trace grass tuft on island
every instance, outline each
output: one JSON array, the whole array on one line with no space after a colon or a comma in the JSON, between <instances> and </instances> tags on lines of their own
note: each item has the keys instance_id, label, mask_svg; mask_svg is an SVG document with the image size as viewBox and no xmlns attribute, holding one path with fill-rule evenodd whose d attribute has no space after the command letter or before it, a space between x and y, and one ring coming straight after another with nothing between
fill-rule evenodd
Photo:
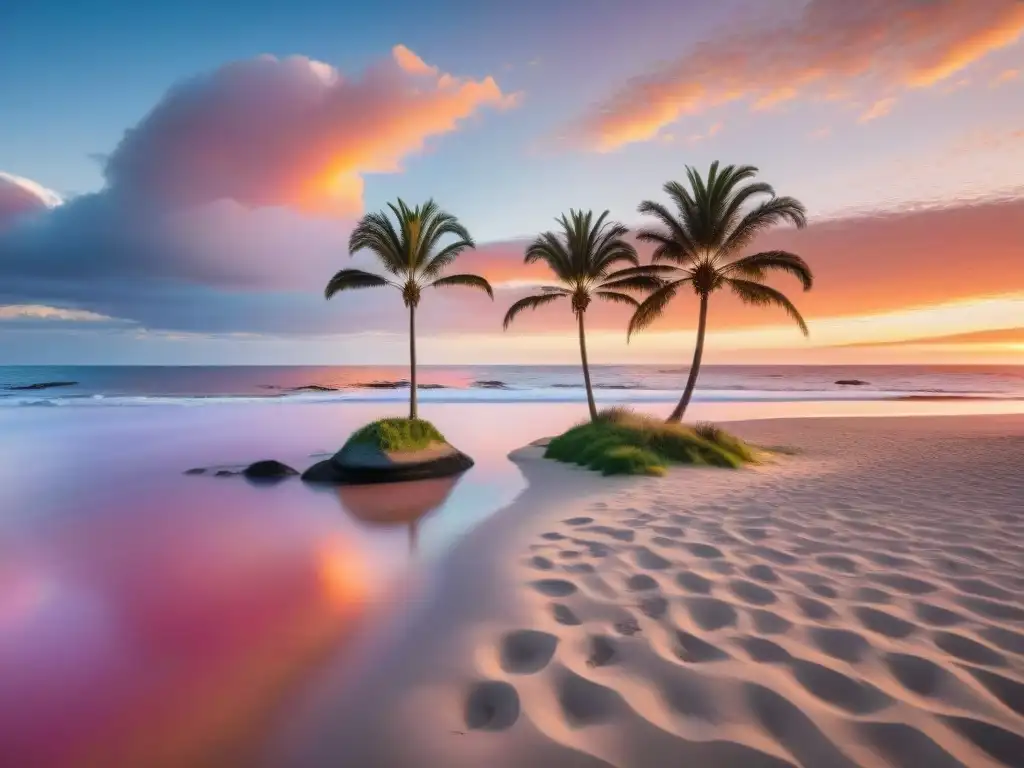
<instances>
[{"instance_id":1,"label":"grass tuft on island","mask_svg":"<svg viewBox=\"0 0 1024 768\"><path fill-rule=\"evenodd\" d=\"M595 421L580 424L550 441L545 452L546 458L588 467L605 475L638 475L661 476L673 464L735 468L757 461L757 450L736 437L711 424L700 423L694 427L678 424L671 424L621 408L610 408L599 413Z\"/></svg>"},{"instance_id":2,"label":"grass tuft on island","mask_svg":"<svg viewBox=\"0 0 1024 768\"><path fill-rule=\"evenodd\" d=\"M385 418L371 423L354 432L345 443L345 447L356 445L370 445L388 453L422 450L434 444L447 442L439 430L426 420L403 418Z\"/></svg>"}]
</instances>

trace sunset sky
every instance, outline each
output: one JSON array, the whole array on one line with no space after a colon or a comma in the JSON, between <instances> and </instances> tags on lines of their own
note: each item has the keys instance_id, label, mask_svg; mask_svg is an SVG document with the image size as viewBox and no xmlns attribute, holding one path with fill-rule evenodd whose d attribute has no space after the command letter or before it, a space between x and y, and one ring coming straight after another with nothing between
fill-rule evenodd
<instances>
[{"instance_id":1,"label":"sunset sky","mask_svg":"<svg viewBox=\"0 0 1024 768\"><path fill-rule=\"evenodd\" d=\"M64 11L59 3L4 3L0 11L0 364L404 363L407 321L397 291L363 291L324 301L323 286L334 270L371 263L347 256L347 235L360 215L400 196L413 203L432 197L466 224L480 247L460 259L459 270L485 274L496 286L495 302L469 291L425 294L420 323L421 363L574 363L578 352L569 306L541 309L504 334L500 323L507 306L547 278L542 268L522 265L524 243L570 207L606 210L630 227L642 223L636 207L642 199L666 200L661 186L715 160L756 165L777 191L804 201L812 223L806 231L775 230L755 247L783 247L801 254L816 272L816 288L805 294L786 275L776 280L809 318L807 341L780 311L747 308L720 294L713 299L706 360L713 363L1024 363L1024 1L1000 0L561 0L393 2L381 7L317 1L232 4L187 0L161 5L97 0ZM698 302L686 295L653 328L625 343L626 310L588 312L592 357L598 362L687 362L692 350Z\"/></svg>"}]
</instances>

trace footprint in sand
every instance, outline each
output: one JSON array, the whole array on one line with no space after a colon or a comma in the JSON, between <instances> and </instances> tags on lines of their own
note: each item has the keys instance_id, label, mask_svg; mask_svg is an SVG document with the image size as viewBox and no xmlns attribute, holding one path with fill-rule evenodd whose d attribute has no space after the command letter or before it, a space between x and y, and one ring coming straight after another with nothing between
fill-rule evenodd
<instances>
[{"instance_id":1,"label":"footprint in sand","mask_svg":"<svg viewBox=\"0 0 1024 768\"><path fill-rule=\"evenodd\" d=\"M816 621L827 621L837 616L836 612L828 605L818 600L802 596L795 596L794 601L799 609L806 617Z\"/></svg>"},{"instance_id":2,"label":"footprint in sand","mask_svg":"<svg viewBox=\"0 0 1024 768\"><path fill-rule=\"evenodd\" d=\"M916 616L923 622L932 626L945 627L953 626L964 623L965 619L960 615L947 609L924 602L918 602L913 605L913 609Z\"/></svg>"},{"instance_id":3,"label":"footprint in sand","mask_svg":"<svg viewBox=\"0 0 1024 768\"><path fill-rule=\"evenodd\" d=\"M794 659L791 664L791 669L797 681L809 692L820 699L852 714L863 715L878 711L892 703L892 699L881 691L870 684L853 679L829 667L800 659Z\"/></svg>"},{"instance_id":4,"label":"footprint in sand","mask_svg":"<svg viewBox=\"0 0 1024 768\"><path fill-rule=\"evenodd\" d=\"M892 602L892 595L885 591L871 587L859 587L853 592L851 597L853 601L877 604L888 604Z\"/></svg>"},{"instance_id":5,"label":"footprint in sand","mask_svg":"<svg viewBox=\"0 0 1024 768\"><path fill-rule=\"evenodd\" d=\"M681 587L689 592L696 594L709 594L713 586L713 582L695 572L685 571L676 575L676 581Z\"/></svg>"},{"instance_id":6,"label":"footprint in sand","mask_svg":"<svg viewBox=\"0 0 1024 768\"><path fill-rule=\"evenodd\" d=\"M638 606L640 611L646 616L652 619L657 620L665 616L668 610L668 600L659 595L654 595L643 598Z\"/></svg>"},{"instance_id":7,"label":"footprint in sand","mask_svg":"<svg viewBox=\"0 0 1024 768\"><path fill-rule=\"evenodd\" d=\"M954 657L966 662L988 666L999 667L1006 666L1006 660L1004 656L991 648L965 636L947 632L937 632L933 633L932 638L937 647Z\"/></svg>"},{"instance_id":8,"label":"footprint in sand","mask_svg":"<svg viewBox=\"0 0 1024 768\"><path fill-rule=\"evenodd\" d=\"M568 606L558 603L552 603L551 608L552 614L556 622L564 626L578 626L582 624L581 620L577 616Z\"/></svg>"},{"instance_id":9,"label":"footprint in sand","mask_svg":"<svg viewBox=\"0 0 1024 768\"><path fill-rule=\"evenodd\" d=\"M530 674L535 673L546 667L552 658L560 640L556 635L534 630L519 630L508 633L501 638L499 645L500 664L503 671L512 674Z\"/></svg>"},{"instance_id":10,"label":"footprint in sand","mask_svg":"<svg viewBox=\"0 0 1024 768\"><path fill-rule=\"evenodd\" d=\"M551 597L564 597L575 593L578 589L576 585L570 581L559 579L543 579L531 582L531 586L537 591L544 595Z\"/></svg>"},{"instance_id":11,"label":"footprint in sand","mask_svg":"<svg viewBox=\"0 0 1024 768\"><path fill-rule=\"evenodd\" d=\"M693 663L705 663L723 661L730 658L728 653L696 636L682 630L676 630L677 645L675 649L676 656L684 662Z\"/></svg>"},{"instance_id":12,"label":"footprint in sand","mask_svg":"<svg viewBox=\"0 0 1024 768\"><path fill-rule=\"evenodd\" d=\"M907 637L916 631L917 626L891 614L880 610L868 607L854 607L853 612L860 623L868 630L892 639L901 639Z\"/></svg>"},{"instance_id":13,"label":"footprint in sand","mask_svg":"<svg viewBox=\"0 0 1024 768\"><path fill-rule=\"evenodd\" d=\"M763 564L758 564L748 567L745 572L747 576L753 580L765 583L779 583L779 577L770 566Z\"/></svg>"},{"instance_id":14,"label":"footprint in sand","mask_svg":"<svg viewBox=\"0 0 1024 768\"><path fill-rule=\"evenodd\" d=\"M606 636L602 635L597 635L589 637L589 652L586 664L590 667L600 667L613 663L617 655L617 650L615 642Z\"/></svg>"},{"instance_id":15,"label":"footprint in sand","mask_svg":"<svg viewBox=\"0 0 1024 768\"><path fill-rule=\"evenodd\" d=\"M501 681L484 681L476 684L471 688L467 698L465 710L465 721L467 728L472 730L501 731L508 729L518 720L520 712L520 702L518 694L511 684Z\"/></svg>"},{"instance_id":16,"label":"footprint in sand","mask_svg":"<svg viewBox=\"0 0 1024 768\"><path fill-rule=\"evenodd\" d=\"M745 602L755 605L762 606L769 605L777 602L777 596L773 591L750 581L736 579L729 582L729 588L736 596Z\"/></svg>"},{"instance_id":17,"label":"footprint in sand","mask_svg":"<svg viewBox=\"0 0 1024 768\"><path fill-rule=\"evenodd\" d=\"M567 722L573 727L584 727L608 722L617 718L627 711L628 707L620 694L610 688L598 684L568 670L563 670L556 684L557 699Z\"/></svg>"},{"instance_id":18,"label":"footprint in sand","mask_svg":"<svg viewBox=\"0 0 1024 768\"><path fill-rule=\"evenodd\" d=\"M815 558L822 566L841 573L853 575L859 573L859 566L855 561L848 557L836 555L828 555Z\"/></svg>"},{"instance_id":19,"label":"footprint in sand","mask_svg":"<svg viewBox=\"0 0 1024 768\"><path fill-rule=\"evenodd\" d=\"M834 658L851 663L861 662L871 650L871 645L865 638L853 631L820 627L816 627L809 630L809 636L812 644L825 654Z\"/></svg>"},{"instance_id":20,"label":"footprint in sand","mask_svg":"<svg viewBox=\"0 0 1024 768\"><path fill-rule=\"evenodd\" d=\"M737 610L727 602L714 598L686 598L684 602L689 613L695 624L704 631L711 632L736 625L738 618Z\"/></svg>"},{"instance_id":21,"label":"footprint in sand","mask_svg":"<svg viewBox=\"0 0 1024 768\"><path fill-rule=\"evenodd\" d=\"M658 582L652 577L646 574L635 574L628 577L625 582L627 590L636 592L643 591L657 590L659 586Z\"/></svg>"},{"instance_id":22,"label":"footprint in sand","mask_svg":"<svg viewBox=\"0 0 1024 768\"><path fill-rule=\"evenodd\" d=\"M883 659L891 674L903 687L917 695L928 698L938 696L943 692L962 685L951 672L930 660L909 654L897 653L889 653L884 655Z\"/></svg>"},{"instance_id":23,"label":"footprint in sand","mask_svg":"<svg viewBox=\"0 0 1024 768\"><path fill-rule=\"evenodd\" d=\"M757 632L764 635L775 635L786 634L793 626L792 622L785 618L767 610L751 610L750 615L753 620Z\"/></svg>"},{"instance_id":24,"label":"footprint in sand","mask_svg":"<svg viewBox=\"0 0 1024 768\"><path fill-rule=\"evenodd\" d=\"M548 558L538 555L530 559L530 565L535 568L541 570L551 570L554 566L553 562Z\"/></svg>"},{"instance_id":25,"label":"footprint in sand","mask_svg":"<svg viewBox=\"0 0 1024 768\"><path fill-rule=\"evenodd\" d=\"M870 579L897 591L913 595L922 595L937 591L938 587L933 583L901 574L882 573L869 575Z\"/></svg>"},{"instance_id":26,"label":"footprint in sand","mask_svg":"<svg viewBox=\"0 0 1024 768\"><path fill-rule=\"evenodd\" d=\"M593 523L594 519L590 517L573 517L575 518L570 518L563 521L564 524L569 526L576 527Z\"/></svg>"},{"instance_id":27,"label":"footprint in sand","mask_svg":"<svg viewBox=\"0 0 1024 768\"><path fill-rule=\"evenodd\" d=\"M654 552L646 547L639 547L634 551L633 556L634 560L639 567L650 570L662 570L667 568L671 565L670 561Z\"/></svg>"},{"instance_id":28,"label":"footprint in sand","mask_svg":"<svg viewBox=\"0 0 1024 768\"><path fill-rule=\"evenodd\" d=\"M680 542L680 546L694 556L703 559L716 559L724 556L720 549L708 544L700 543Z\"/></svg>"},{"instance_id":29,"label":"footprint in sand","mask_svg":"<svg viewBox=\"0 0 1024 768\"><path fill-rule=\"evenodd\" d=\"M750 656L752 660L759 663L778 664L790 662L794 657L783 647L763 637L751 636L741 636L732 640Z\"/></svg>"}]
</instances>

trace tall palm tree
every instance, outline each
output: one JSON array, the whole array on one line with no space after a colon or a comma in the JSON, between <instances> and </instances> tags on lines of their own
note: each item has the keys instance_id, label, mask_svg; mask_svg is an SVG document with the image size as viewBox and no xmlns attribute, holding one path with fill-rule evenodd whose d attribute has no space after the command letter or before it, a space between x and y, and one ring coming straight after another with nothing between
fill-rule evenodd
<instances>
[{"instance_id":1,"label":"tall palm tree","mask_svg":"<svg viewBox=\"0 0 1024 768\"><path fill-rule=\"evenodd\" d=\"M758 169L750 166L727 166L721 169L717 161L711 165L706 182L693 167L687 167L690 189L677 182L665 183L664 190L675 204L676 212L657 202L643 201L638 212L654 216L658 224L639 230L637 240L654 244L653 261L669 261L676 265L657 265L657 274L666 282L640 304L629 323L629 336L653 323L682 288L688 285L700 299L696 345L687 383L681 399L669 417L668 422L680 422L694 392L704 349L709 297L712 293L727 288L744 303L760 306L776 306L788 313L806 336L808 331L805 321L793 303L783 293L763 283L770 271L788 272L800 281L805 291L812 287L813 275L805 261L796 254L779 250L763 251L740 257L740 253L761 233L777 224L788 222L800 229L806 226L805 207L793 197L777 196L771 186L762 182L747 182L756 176Z\"/></svg>"},{"instance_id":2,"label":"tall palm tree","mask_svg":"<svg viewBox=\"0 0 1024 768\"><path fill-rule=\"evenodd\" d=\"M463 286L483 290L493 299L493 290L485 278L471 274L455 274L442 277L441 273L463 252L476 247L468 231L455 217L441 210L432 199L412 209L399 198L396 204L387 204L395 218L394 224L385 212L369 213L362 218L350 236L349 255L365 249L375 255L389 276L383 276L358 269L342 269L331 278L325 289L325 296L328 300L341 291L386 286L401 290L404 305L409 309L410 377L410 419L418 418L418 401L415 334L415 313L424 288ZM441 248L439 242L448 235L456 239Z\"/></svg>"},{"instance_id":3,"label":"tall palm tree","mask_svg":"<svg viewBox=\"0 0 1024 768\"><path fill-rule=\"evenodd\" d=\"M591 420L598 417L589 370L585 335L584 316L593 298L638 308L639 302L622 290L652 290L662 284L649 273L647 267L641 267L635 248L624 239L629 230L618 222L606 221L610 211L605 211L595 219L592 211L570 210L568 217L564 214L556 220L561 226L561 233L548 231L538 236L526 250L524 263L545 262L557 278L560 285L542 287L541 293L523 298L513 304L505 315L503 326L506 331L517 315L527 309L534 309L567 297L577 320L583 374ZM617 265L631 265L616 271L611 270Z\"/></svg>"}]
</instances>

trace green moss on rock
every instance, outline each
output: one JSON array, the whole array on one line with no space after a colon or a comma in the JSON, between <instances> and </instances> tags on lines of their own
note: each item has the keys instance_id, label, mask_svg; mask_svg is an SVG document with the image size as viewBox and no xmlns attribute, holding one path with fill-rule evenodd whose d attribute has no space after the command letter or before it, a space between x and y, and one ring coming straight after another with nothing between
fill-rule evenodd
<instances>
[{"instance_id":1,"label":"green moss on rock","mask_svg":"<svg viewBox=\"0 0 1024 768\"><path fill-rule=\"evenodd\" d=\"M386 418L371 423L354 432L345 443L346 447L352 445L371 445L389 453L422 450L433 444L446 442L445 438L430 422L420 419L396 418Z\"/></svg>"}]
</instances>

